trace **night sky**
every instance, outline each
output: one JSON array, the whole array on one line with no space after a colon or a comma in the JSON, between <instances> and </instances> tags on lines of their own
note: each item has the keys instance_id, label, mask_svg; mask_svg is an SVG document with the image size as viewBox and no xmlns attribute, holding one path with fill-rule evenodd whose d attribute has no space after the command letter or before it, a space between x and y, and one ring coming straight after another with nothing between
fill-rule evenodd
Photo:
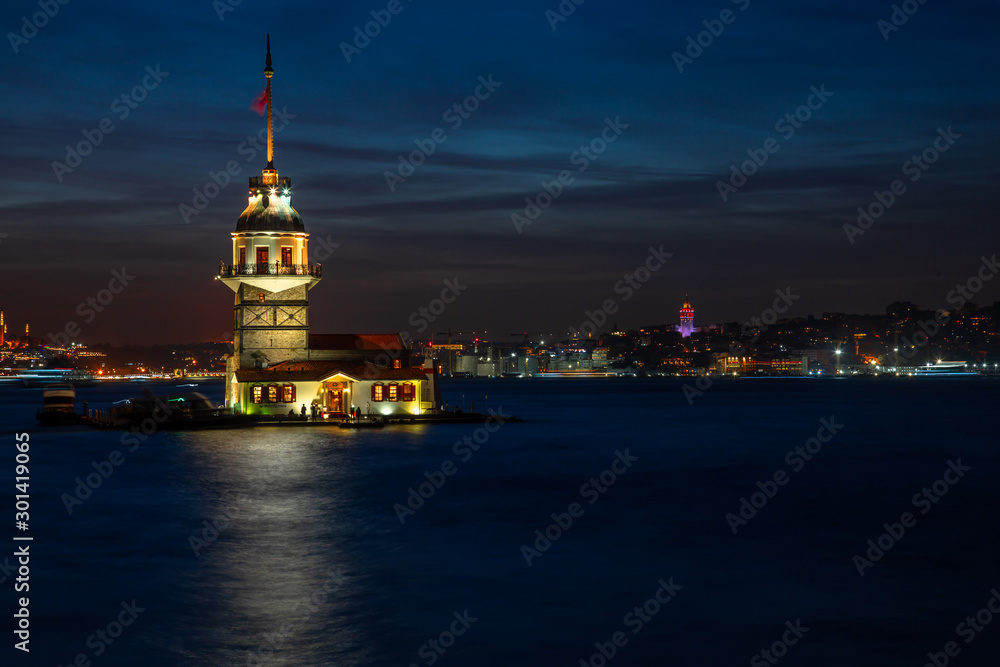
<instances>
[{"instance_id":1,"label":"night sky","mask_svg":"<svg viewBox=\"0 0 1000 667\"><path fill-rule=\"evenodd\" d=\"M675 321L685 293L690 293L698 324L749 319L771 305L778 287L798 295L790 316L833 311L876 313L896 299L943 308L946 294L997 251L996 188L998 147L998 9L987 3L915 2L905 23L890 32L891 2L846 1L815 7L792 2L628 3L588 0L557 22L558 0L485 3L404 0L388 15L389 0L355 3L241 1L157 3L69 1L36 32L21 20L40 11L37 2L14 0L3 4L3 188L0 192L0 303L11 333L47 334L76 320L84 342L193 342L231 335L233 292L214 279L220 260L230 261L230 233L246 203L246 178L259 174L267 158L244 142L265 124L248 106L263 87L265 34L271 33L275 108L294 116L276 137L275 167L293 180L293 204L303 217L315 255L321 238L338 245L323 262L324 279L311 293L313 332L416 331L407 319L439 295L447 278L469 286L433 326L435 330L486 330L502 341L515 331L567 331L610 297L620 309L612 318L623 328ZM393 193L384 175L438 128L448 137ZM906 190L868 230L850 241L844 227L898 178ZM565 169L574 179L542 214L518 233L511 218ZM660 246L673 256L627 301L613 287ZM123 268L135 278L90 323L76 310ZM231 160L239 165L233 181L187 222L180 211ZM717 183L766 145L779 148L724 202ZM115 126L71 172L52 168L106 119ZM957 137L915 181L903 169L950 127ZM628 127L582 170L576 151L600 136L609 117ZM490 78L499 84L457 128L452 109ZM374 11L392 19L364 48L343 54ZM119 100L145 79L151 88L133 110ZM704 49L679 67L677 57L701 31ZM993 281L975 298L983 306L1000 299L1000 285ZM776 123L812 100L798 129Z\"/></svg>"}]
</instances>

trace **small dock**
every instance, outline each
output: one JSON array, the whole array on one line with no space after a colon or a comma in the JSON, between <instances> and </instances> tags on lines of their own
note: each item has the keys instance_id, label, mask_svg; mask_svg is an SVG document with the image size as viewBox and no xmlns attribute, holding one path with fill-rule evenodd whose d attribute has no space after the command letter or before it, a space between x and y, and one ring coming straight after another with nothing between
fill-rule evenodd
<instances>
[{"instance_id":1,"label":"small dock","mask_svg":"<svg viewBox=\"0 0 1000 667\"><path fill-rule=\"evenodd\" d=\"M129 415L113 410L88 409L86 416L81 415L80 424L97 429L119 429L126 430L133 427L141 427L145 419L156 421L156 430L190 430L223 429L254 427L328 427L347 429L377 429L389 426L402 426L432 424L481 424L493 415L488 414L460 412L434 413L423 415L379 415L363 416L356 420L348 418L328 418L293 415L253 415L235 414L227 410L218 410L215 414L199 415L181 415L164 419L156 419L151 415ZM513 416L503 418L503 423L523 421Z\"/></svg>"}]
</instances>

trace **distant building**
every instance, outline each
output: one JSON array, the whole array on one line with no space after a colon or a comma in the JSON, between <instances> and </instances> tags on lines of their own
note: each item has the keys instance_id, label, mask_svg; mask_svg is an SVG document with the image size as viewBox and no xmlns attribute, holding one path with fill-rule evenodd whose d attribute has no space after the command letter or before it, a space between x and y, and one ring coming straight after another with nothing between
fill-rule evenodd
<instances>
[{"instance_id":1,"label":"distant building","mask_svg":"<svg viewBox=\"0 0 1000 667\"><path fill-rule=\"evenodd\" d=\"M682 337L688 337L694 332L694 311L692 307L687 294L686 293L684 301L680 310L680 322L678 329Z\"/></svg>"},{"instance_id":2,"label":"distant building","mask_svg":"<svg viewBox=\"0 0 1000 667\"><path fill-rule=\"evenodd\" d=\"M417 414L436 407L441 401L434 359L426 357L423 368L410 368L409 342L396 334L314 334L310 333L308 292L321 281L321 267L308 261L308 238L301 217L291 205L291 178L280 178L274 166L271 103L271 59L268 45L265 73L267 80L267 164L260 177L250 177L248 203L231 235L232 264L222 264L218 278L235 292L233 353L226 363L226 405L241 413L256 414L310 413L314 407L331 416L347 415L352 405L372 414Z\"/></svg>"}]
</instances>

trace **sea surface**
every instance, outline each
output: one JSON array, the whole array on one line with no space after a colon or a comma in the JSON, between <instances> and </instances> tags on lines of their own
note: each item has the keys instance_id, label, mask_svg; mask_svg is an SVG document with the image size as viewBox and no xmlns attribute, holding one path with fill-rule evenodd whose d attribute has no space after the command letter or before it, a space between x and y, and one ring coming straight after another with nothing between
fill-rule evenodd
<instances>
[{"instance_id":1,"label":"sea surface","mask_svg":"<svg viewBox=\"0 0 1000 667\"><path fill-rule=\"evenodd\" d=\"M686 398L683 381L646 379L546 379L445 381L449 404L520 417L520 423L397 426L353 432L328 427L151 433L143 439L118 432L38 427L33 418L42 390L0 384L2 503L7 546L1 549L3 665L188 666L544 666L709 665L896 666L1000 664L1000 621L986 606L1000 585L998 379L724 380ZM30 535L30 600L30 655L14 650L14 535ZM15 432L30 435L30 530L14 529ZM173 384L107 384L78 391L96 409L127 396L178 391ZM222 383L202 383L195 389L221 402Z\"/></svg>"}]
</instances>

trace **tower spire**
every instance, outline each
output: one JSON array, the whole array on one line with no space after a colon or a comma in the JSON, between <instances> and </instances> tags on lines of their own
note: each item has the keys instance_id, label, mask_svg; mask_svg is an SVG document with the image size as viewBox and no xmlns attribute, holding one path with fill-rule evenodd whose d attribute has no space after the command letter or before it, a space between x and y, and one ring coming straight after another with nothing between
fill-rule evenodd
<instances>
[{"instance_id":1,"label":"tower spire","mask_svg":"<svg viewBox=\"0 0 1000 667\"><path fill-rule=\"evenodd\" d=\"M267 36L267 49L265 69L264 72L267 79L267 91L266 95L267 101L267 170L274 171L273 160L273 140L272 117L272 104L271 81L273 74L272 64L270 50L269 33Z\"/></svg>"}]
</instances>

